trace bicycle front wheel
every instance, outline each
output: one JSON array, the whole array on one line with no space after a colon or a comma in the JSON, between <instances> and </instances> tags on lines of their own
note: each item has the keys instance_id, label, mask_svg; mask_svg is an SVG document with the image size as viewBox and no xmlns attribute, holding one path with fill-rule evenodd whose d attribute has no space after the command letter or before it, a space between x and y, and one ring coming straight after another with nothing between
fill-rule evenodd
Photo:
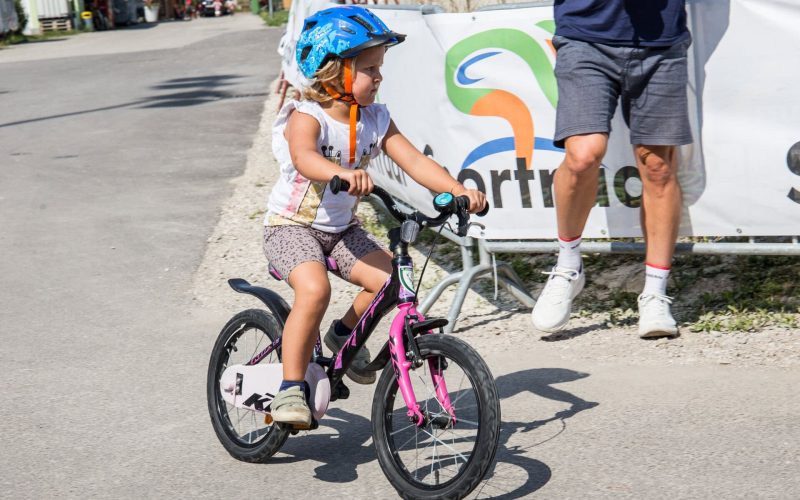
<instances>
[{"instance_id":1,"label":"bicycle front wheel","mask_svg":"<svg viewBox=\"0 0 800 500\"><path fill-rule=\"evenodd\" d=\"M393 370L384 370L377 386L372 409L373 437L380 465L388 479L402 497L417 499L463 498L477 486L491 468L497 450L501 420L499 398L494 380L486 364L473 348L460 339L448 335L430 334L416 339L423 361L421 367L408 371L420 409L426 417L425 426L418 426L411 421ZM441 390L438 398L434 379L443 380L455 418L451 420L450 415L440 400L444 399ZM441 377L434 377L432 371L440 373Z\"/></svg>"}]
</instances>

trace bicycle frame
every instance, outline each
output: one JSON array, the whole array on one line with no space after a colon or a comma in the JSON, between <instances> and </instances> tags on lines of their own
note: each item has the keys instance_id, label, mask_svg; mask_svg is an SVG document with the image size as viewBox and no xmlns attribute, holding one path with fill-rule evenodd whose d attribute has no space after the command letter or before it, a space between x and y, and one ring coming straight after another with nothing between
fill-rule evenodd
<instances>
[{"instance_id":1,"label":"bicycle frame","mask_svg":"<svg viewBox=\"0 0 800 500\"><path fill-rule=\"evenodd\" d=\"M406 344L406 340L414 342L409 326L425 319L416 307L416 297L413 286L413 263L407 251L408 244L400 241L392 259L392 273L375 297L352 331L348 340L332 360L323 359L319 337L315 346L313 361L327 367L327 375L330 381L332 395L345 374L357 352L366 342L385 315L394 307L400 309L390 325L388 347L393 369L401 394L408 409L408 417L418 426L426 425L426 417L421 411L415 395L409 374L412 363L409 357L417 348ZM455 414L441 370L434 366L433 360L428 360L431 375L438 401L451 417L451 422L455 423ZM258 363L281 345L282 336L253 357L246 365L252 365Z\"/></svg>"}]
</instances>

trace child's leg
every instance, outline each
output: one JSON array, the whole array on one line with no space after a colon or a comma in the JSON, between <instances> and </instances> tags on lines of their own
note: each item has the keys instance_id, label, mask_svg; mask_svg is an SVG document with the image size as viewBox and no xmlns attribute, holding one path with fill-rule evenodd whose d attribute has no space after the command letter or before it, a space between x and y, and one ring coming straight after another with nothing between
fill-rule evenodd
<instances>
[{"instance_id":1,"label":"child's leg","mask_svg":"<svg viewBox=\"0 0 800 500\"><path fill-rule=\"evenodd\" d=\"M349 282L364 288L356 297L353 304L341 320L348 328L352 329L371 303L377 293L383 286L391 274L391 256L386 250L377 250L359 259L353 267L350 273Z\"/></svg>"},{"instance_id":2,"label":"child's leg","mask_svg":"<svg viewBox=\"0 0 800 500\"><path fill-rule=\"evenodd\" d=\"M365 312L375 295L382 287L391 274L391 255L378 239L357 225L345 231L340 241L335 245L330 254L336 261L340 271L341 277L347 281L363 288L354 301L353 305L342 318L344 325L350 329L354 327L361 315Z\"/></svg>"},{"instance_id":3,"label":"child's leg","mask_svg":"<svg viewBox=\"0 0 800 500\"><path fill-rule=\"evenodd\" d=\"M330 299L330 289L322 246L314 230L300 226L277 226L264 228L264 253L272 265L284 276L288 276L288 282L295 292L295 302L284 327L282 347L283 382L278 393L270 404L273 421L308 427L312 421L311 413L306 400L308 388L304 380L308 364L315 344L320 323Z\"/></svg>"},{"instance_id":4,"label":"child's leg","mask_svg":"<svg viewBox=\"0 0 800 500\"><path fill-rule=\"evenodd\" d=\"M307 367L315 344L321 321L329 303L331 290L326 267L319 262L309 261L299 265L292 270L289 276L288 281L295 293L295 299L284 328L282 346L282 357L284 377L284 381L300 381L304 380Z\"/></svg>"},{"instance_id":5,"label":"child's leg","mask_svg":"<svg viewBox=\"0 0 800 500\"><path fill-rule=\"evenodd\" d=\"M335 245L330 254L337 262L342 278L363 288L348 311L342 319L333 323L324 338L325 344L335 353L344 345L349 334L376 294L387 280L391 272L391 256L376 238L359 227L352 227L343 234L341 240ZM360 384L371 384L376 380L375 372L364 370L370 361L369 352L365 345L357 353L347 373L348 377Z\"/></svg>"}]
</instances>

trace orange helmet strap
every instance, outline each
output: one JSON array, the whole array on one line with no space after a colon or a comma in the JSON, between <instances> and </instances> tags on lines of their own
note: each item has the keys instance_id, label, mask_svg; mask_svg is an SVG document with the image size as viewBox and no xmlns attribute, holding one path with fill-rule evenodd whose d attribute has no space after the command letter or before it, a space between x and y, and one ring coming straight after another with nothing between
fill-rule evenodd
<instances>
[{"instance_id":1,"label":"orange helmet strap","mask_svg":"<svg viewBox=\"0 0 800 500\"><path fill-rule=\"evenodd\" d=\"M333 98L344 102L350 104L349 119L350 130L349 137L349 165L355 164L356 138L356 134L358 111L358 105L352 93L353 83L353 74L355 63L355 58L343 59L344 69L344 94L340 93L324 82L320 82L329 95Z\"/></svg>"}]
</instances>

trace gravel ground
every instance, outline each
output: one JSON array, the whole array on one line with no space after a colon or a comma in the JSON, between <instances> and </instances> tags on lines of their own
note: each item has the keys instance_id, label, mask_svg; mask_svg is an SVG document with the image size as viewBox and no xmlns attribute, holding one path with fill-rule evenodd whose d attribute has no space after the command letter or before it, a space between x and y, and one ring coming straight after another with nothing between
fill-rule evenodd
<instances>
[{"instance_id":1,"label":"gravel ground","mask_svg":"<svg viewBox=\"0 0 800 500\"><path fill-rule=\"evenodd\" d=\"M718 364L744 367L757 365L788 368L800 365L800 335L788 329L769 329L756 332L696 333L684 328L680 337L675 339L642 340L637 337L635 326L609 328L599 316L573 317L567 329L556 334L544 336L533 330L530 321L530 309L522 307L502 293L495 300L492 293L479 294L471 290L463 307L456 331L484 354L492 353L501 356L506 351L510 357L521 343L532 342L534 348L555 358L577 360L591 360L596 363L617 363L624 360L625 364L654 365ZM258 307L258 302L251 297L233 293L225 282L229 278L238 277L275 289L291 303L292 291L285 283L272 280L266 272L266 264L261 248L263 210L278 167L272 155L270 132L279 101L279 94L272 94L265 103L260 129L249 152L245 173L233 181L232 196L222 208L216 229L209 239L206 254L195 276L194 297L205 309L233 312L248 307ZM333 298L322 327L346 311L357 291L352 285L332 276ZM450 287L428 314L434 316L445 316L455 288ZM433 260L426 271L424 288L432 286L446 271ZM358 214L364 219L376 218L375 210L369 203L362 203ZM377 334L369 341L370 346L378 347L385 339ZM421 264L424 260L418 251L415 261ZM609 272L608 280L613 280L615 273ZM453 269L453 263L444 263L446 267ZM539 292L538 288L531 291L535 297Z\"/></svg>"}]
</instances>

